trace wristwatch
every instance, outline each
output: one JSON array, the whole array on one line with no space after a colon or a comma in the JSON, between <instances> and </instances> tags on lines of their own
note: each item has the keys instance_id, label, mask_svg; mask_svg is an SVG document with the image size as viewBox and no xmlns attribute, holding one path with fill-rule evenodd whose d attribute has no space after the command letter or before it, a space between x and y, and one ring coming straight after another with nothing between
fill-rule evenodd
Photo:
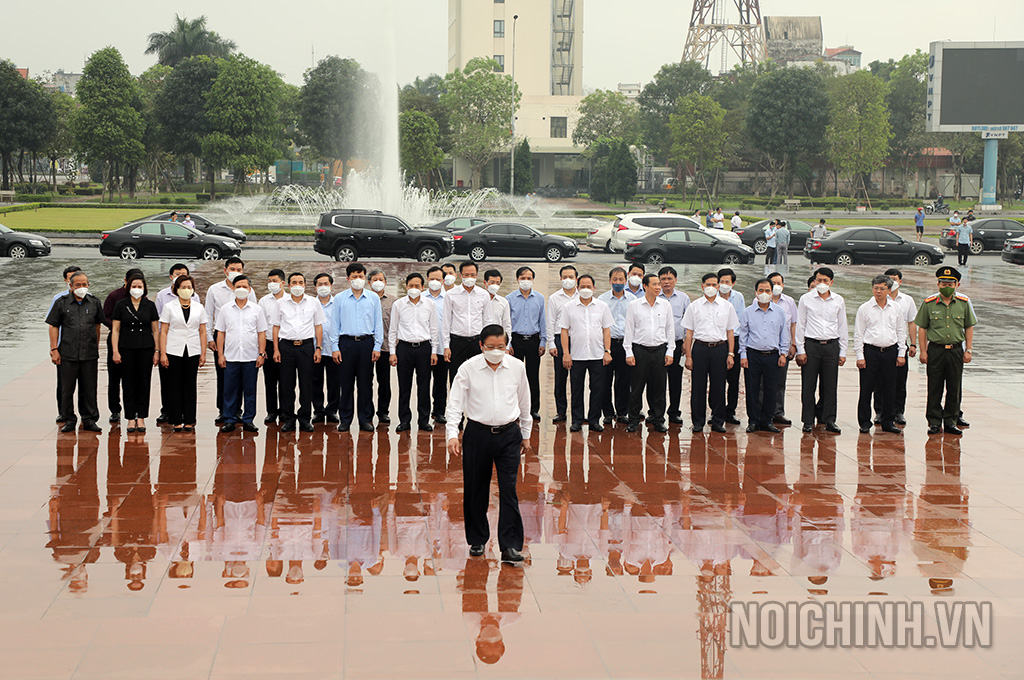
<instances>
[{"instance_id":1,"label":"wristwatch","mask_svg":"<svg viewBox=\"0 0 1024 680\"><path fill-rule=\"evenodd\" d=\"M316 346L315 349L317 351L321 351L321 346Z\"/></svg>"},{"instance_id":2,"label":"wristwatch","mask_svg":"<svg viewBox=\"0 0 1024 680\"><path fill-rule=\"evenodd\" d=\"M267 353L265 352L260 352L258 356L260 357L267 358Z\"/></svg>"},{"instance_id":3,"label":"wristwatch","mask_svg":"<svg viewBox=\"0 0 1024 680\"><path fill-rule=\"evenodd\" d=\"M736 355L732 352L729 352L728 355L729 357L733 357Z\"/></svg>"}]
</instances>

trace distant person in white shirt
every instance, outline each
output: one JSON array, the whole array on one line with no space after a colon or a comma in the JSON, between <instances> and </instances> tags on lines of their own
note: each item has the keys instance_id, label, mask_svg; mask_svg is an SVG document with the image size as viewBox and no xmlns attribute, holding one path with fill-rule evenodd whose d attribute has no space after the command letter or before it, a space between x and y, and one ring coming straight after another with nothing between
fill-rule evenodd
<instances>
[{"instance_id":1,"label":"distant person in white shirt","mask_svg":"<svg viewBox=\"0 0 1024 680\"><path fill-rule=\"evenodd\" d=\"M431 432L430 415L430 368L438 362L439 346L439 333L437 316L434 303L423 292L424 280L422 275L414 272L406 277L406 296L395 301L392 307L388 341L392 351L389 358L391 365L396 367L399 386L398 405L399 424L396 433L411 430L412 413L410 405L414 375L417 383L417 404L418 430Z\"/></svg>"},{"instance_id":2,"label":"distant person in white shirt","mask_svg":"<svg viewBox=\"0 0 1024 680\"><path fill-rule=\"evenodd\" d=\"M501 325L505 330L510 339L512 331L510 306L508 300L503 296L499 294L503 278L501 272L496 269L489 269L484 274L484 283L490 298L491 322Z\"/></svg>"},{"instance_id":3,"label":"distant person in white shirt","mask_svg":"<svg viewBox=\"0 0 1024 680\"><path fill-rule=\"evenodd\" d=\"M195 229L195 223L192 219L190 214L186 213L182 222L182 225Z\"/></svg>"},{"instance_id":4,"label":"distant person in white shirt","mask_svg":"<svg viewBox=\"0 0 1024 680\"><path fill-rule=\"evenodd\" d=\"M732 232L742 228L743 222L740 216L740 212L736 211L730 221L731 228Z\"/></svg>"},{"instance_id":5,"label":"distant person in white shirt","mask_svg":"<svg viewBox=\"0 0 1024 680\"><path fill-rule=\"evenodd\" d=\"M724 223L725 219L721 207L717 207L712 218L712 226L717 229L724 230Z\"/></svg>"},{"instance_id":6,"label":"distant person in white shirt","mask_svg":"<svg viewBox=\"0 0 1024 680\"><path fill-rule=\"evenodd\" d=\"M210 286L203 304L208 316L207 332L208 348L215 353L216 379L216 402L218 410L218 416L215 420L215 424L220 425L225 423L228 415L224 410L224 371L216 355L217 347L215 326L218 311L234 299L232 284L235 278L244 273L244 263L239 257L229 257L224 264L224 279ZM255 294L250 290L250 301L257 303ZM237 420L240 414L229 414ZM236 403L241 404L241 394Z\"/></svg>"},{"instance_id":7,"label":"distant person in white shirt","mask_svg":"<svg viewBox=\"0 0 1024 680\"><path fill-rule=\"evenodd\" d=\"M256 434L258 429L253 422L256 410L258 371L266 357L266 334L268 327L265 314L258 304L249 299L252 294L250 279L242 274L233 281L234 300L220 309L217 316L217 357L221 368L225 370L225 411L227 415L220 431L226 433L236 431L235 413L241 409L242 430ZM243 404L237 403L239 394L243 395Z\"/></svg>"}]
</instances>

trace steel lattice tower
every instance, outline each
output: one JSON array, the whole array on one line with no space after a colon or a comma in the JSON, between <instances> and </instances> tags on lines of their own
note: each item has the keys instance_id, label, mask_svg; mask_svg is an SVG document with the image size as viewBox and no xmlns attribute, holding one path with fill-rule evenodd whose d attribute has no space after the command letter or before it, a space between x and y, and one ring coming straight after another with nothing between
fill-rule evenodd
<instances>
[{"instance_id":1,"label":"steel lattice tower","mask_svg":"<svg viewBox=\"0 0 1024 680\"><path fill-rule=\"evenodd\" d=\"M756 63L765 60L765 44L759 4L759 0L694 0L692 14L682 59L686 61L696 61L708 68L714 47L722 41L739 59L740 63ZM726 3L735 5L738 12L738 22L731 23L723 18Z\"/></svg>"}]
</instances>

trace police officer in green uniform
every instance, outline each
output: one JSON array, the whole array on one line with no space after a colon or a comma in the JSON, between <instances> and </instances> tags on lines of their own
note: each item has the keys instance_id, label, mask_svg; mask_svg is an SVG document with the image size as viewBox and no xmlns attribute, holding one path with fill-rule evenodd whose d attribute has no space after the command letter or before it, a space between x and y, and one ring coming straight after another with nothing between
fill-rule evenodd
<instances>
[{"instance_id":1,"label":"police officer in green uniform","mask_svg":"<svg viewBox=\"0 0 1024 680\"><path fill-rule=\"evenodd\" d=\"M936 273L939 292L929 297L922 303L915 321L919 329L920 362L927 365L928 397L926 415L929 426L928 435L937 434L944 430L947 434L962 435L962 430L957 427L960 409L963 366L972 360L973 328L977 322L968 298L956 292L961 280L961 273L953 267L940 267ZM941 403L945 388L945 404Z\"/></svg>"}]
</instances>

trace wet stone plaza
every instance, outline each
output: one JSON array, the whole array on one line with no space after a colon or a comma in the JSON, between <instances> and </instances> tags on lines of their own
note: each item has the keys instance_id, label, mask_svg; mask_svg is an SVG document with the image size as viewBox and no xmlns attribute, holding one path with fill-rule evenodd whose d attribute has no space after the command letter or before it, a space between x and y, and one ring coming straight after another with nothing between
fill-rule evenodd
<instances>
[{"instance_id":1,"label":"wet stone plaza","mask_svg":"<svg viewBox=\"0 0 1024 680\"><path fill-rule=\"evenodd\" d=\"M1024 678L1024 394L1020 368L1024 274L1009 265L978 267L965 275L962 288L976 308L975 361L965 369L964 417L972 424L963 437L926 435L924 366L911 359L905 434L859 434L856 419L858 374L852 359L839 371L839 435L790 427L779 433L691 433L688 427L628 434L620 424L592 434L553 424L551 359L542 362L542 416L520 469L518 491L526 534L526 566L501 565L496 543L480 558L470 558L464 535L461 460L446 453L443 429L395 433L397 407L391 406L392 424L370 433L318 425L312 434L261 427L259 435L217 432L213 364L200 369L198 431L176 434L149 421L148 433L131 435L106 423L104 361L99 378L102 433L57 433L54 367L48 362L45 313L68 262L52 258L0 263L0 593L0 678L318 678ZM809 603L820 611L911 611L929 642L945 624L941 612L959 611L983 630L938 643L874 644L858 635L837 641L766 629L738 640L737 608L790 611ZM846 297L849 317L870 294L870 277L885 268L849 267L840 272L833 289ZM92 292L102 297L121 284L126 265L115 261L86 261ZM934 268L908 268L902 289L920 302L935 290ZM547 294L557 289L557 266L540 264L535 289ZM681 266L679 287L695 298L702 267ZM343 264L284 262L287 271L340 273ZM167 261L142 262L152 289L165 285ZM216 262L195 267L201 293L223 275ZM416 263L385 264L391 295ZM762 267L743 266L736 287L749 298ZM799 296L810 270L804 265L790 269L786 292ZM799 413L799 373L790 371L787 415ZM262 296L266 272L279 262L246 263ZM509 293L515 264L501 263ZM593 271L605 291L607 271ZM258 424L264 416L261 380Z\"/></svg>"}]
</instances>

